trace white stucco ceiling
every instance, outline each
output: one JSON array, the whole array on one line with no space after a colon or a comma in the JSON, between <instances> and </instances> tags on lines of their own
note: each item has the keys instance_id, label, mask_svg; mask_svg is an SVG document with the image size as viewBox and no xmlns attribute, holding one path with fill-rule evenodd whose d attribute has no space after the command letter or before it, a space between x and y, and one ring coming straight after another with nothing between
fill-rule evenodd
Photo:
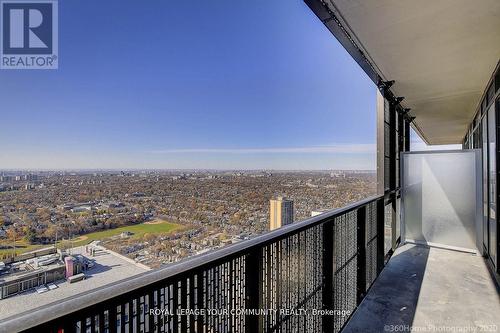
<instances>
[{"instance_id":1,"label":"white stucco ceiling","mask_svg":"<svg viewBox=\"0 0 500 333\"><path fill-rule=\"evenodd\" d=\"M459 143L463 138L490 77L500 58L500 0L328 0L334 11L341 15L341 20L347 27L386 80L396 80L392 90L397 96L405 96L404 106L412 109L411 114L416 116L415 124L426 141L431 144Z\"/></svg>"}]
</instances>

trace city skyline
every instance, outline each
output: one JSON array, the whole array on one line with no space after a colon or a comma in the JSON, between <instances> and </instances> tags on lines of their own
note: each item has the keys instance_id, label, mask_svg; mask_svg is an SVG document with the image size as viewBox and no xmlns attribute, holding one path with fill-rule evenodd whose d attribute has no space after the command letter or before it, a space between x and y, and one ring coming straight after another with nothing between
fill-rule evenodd
<instances>
[{"instance_id":1,"label":"city skyline","mask_svg":"<svg viewBox=\"0 0 500 333\"><path fill-rule=\"evenodd\" d=\"M0 172L3 171L139 171L143 170L154 171L236 171L264 171L268 170L273 171L312 171L343 170L376 171L376 167L372 160L360 168L346 168L329 166L324 168L317 167L308 169L270 168L261 167L249 168L248 166L239 168L217 168L201 167L197 168L187 167L183 168L151 167L96 167L92 168L78 167L49 167L45 168L41 167L0 167ZM282 148L269 148L219 149L184 149L161 151L150 151L155 154L174 153L182 154L192 152L211 153L243 154L245 155L258 153L267 154L286 153L287 151L293 153L317 153L322 151L328 153L358 154L363 152L371 155L370 149L375 149L375 144L339 145L308 147ZM426 144L412 128L411 131L411 150L438 150L461 149L461 146L457 144L445 145L437 145L431 146Z\"/></svg>"}]
</instances>

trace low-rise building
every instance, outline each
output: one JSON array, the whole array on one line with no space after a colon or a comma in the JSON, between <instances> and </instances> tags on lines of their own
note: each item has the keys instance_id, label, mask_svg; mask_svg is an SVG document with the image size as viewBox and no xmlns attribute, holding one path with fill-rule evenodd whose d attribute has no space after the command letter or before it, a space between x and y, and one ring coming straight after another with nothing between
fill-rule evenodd
<instances>
[{"instance_id":1,"label":"low-rise building","mask_svg":"<svg viewBox=\"0 0 500 333\"><path fill-rule=\"evenodd\" d=\"M47 254L47 249L43 249L38 251L42 255L37 255L37 250L29 254L28 259L18 257L13 261L8 263L4 263L0 272L0 300L59 280L67 278L76 274L80 274L88 268L88 260L81 255L73 256L66 255L60 252L51 251Z\"/></svg>"}]
</instances>

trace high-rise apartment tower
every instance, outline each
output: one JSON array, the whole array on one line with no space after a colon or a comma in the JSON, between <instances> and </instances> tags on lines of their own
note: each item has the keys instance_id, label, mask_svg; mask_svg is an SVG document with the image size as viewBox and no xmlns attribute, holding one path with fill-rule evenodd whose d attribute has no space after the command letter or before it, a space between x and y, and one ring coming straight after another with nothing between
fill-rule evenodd
<instances>
[{"instance_id":1,"label":"high-rise apartment tower","mask_svg":"<svg viewBox=\"0 0 500 333\"><path fill-rule=\"evenodd\" d=\"M293 223L294 214L293 201L282 197L278 197L278 198L270 200L270 230L276 229L288 224Z\"/></svg>"}]
</instances>

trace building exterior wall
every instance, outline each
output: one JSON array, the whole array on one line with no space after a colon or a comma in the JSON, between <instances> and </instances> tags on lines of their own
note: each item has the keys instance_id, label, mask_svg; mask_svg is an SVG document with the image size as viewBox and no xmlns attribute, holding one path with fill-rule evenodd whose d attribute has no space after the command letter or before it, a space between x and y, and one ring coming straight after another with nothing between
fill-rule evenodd
<instances>
[{"instance_id":1,"label":"building exterior wall","mask_svg":"<svg viewBox=\"0 0 500 333\"><path fill-rule=\"evenodd\" d=\"M400 240L399 212L401 194L400 191L401 180L400 173L400 153L410 150L410 137L409 130L412 119L384 83L377 91L377 98L376 102L377 110L377 194L383 194L388 198L385 207L386 214L385 225L385 234L386 236L384 241L386 252L394 251L398 245Z\"/></svg>"},{"instance_id":2,"label":"building exterior wall","mask_svg":"<svg viewBox=\"0 0 500 333\"><path fill-rule=\"evenodd\" d=\"M270 200L270 230L274 230L279 228L285 225L293 223L294 214L293 201L280 197L279 198Z\"/></svg>"},{"instance_id":3,"label":"building exterior wall","mask_svg":"<svg viewBox=\"0 0 500 333\"><path fill-rule=\"evenodd\" d=\"M482 155L483 193L482 197L483 205L483 247L482 251L493 271L498 275L500 272L500 260L499 256L500 242L500 237L499 233L500 229L498 214L499 191L497 178L499 174L497 165L500 161L500 146L498 142L500 138L500 133L499 129L500 123L499 119L500 111L500 61L499 61L485 89L482 97L477 107L476 113L471 122L462 143L464 149L481 149Z\"/></svg>"},{"instance_id":4,"label":"building exterior wall","mask_svg":"<svg viewBox=\"0 0 500 333\"><path fill-rule=\"evenodd\" d=\"M32 274L28 274L21 276L17 279L3 282L0 283L0 299L6 298L14 295L18 293L32 289L44 284L50 283L55 281L60 280L65 278L65 265L60 265L46 270L36 271Z\"/></svg>"}]
</instances>

